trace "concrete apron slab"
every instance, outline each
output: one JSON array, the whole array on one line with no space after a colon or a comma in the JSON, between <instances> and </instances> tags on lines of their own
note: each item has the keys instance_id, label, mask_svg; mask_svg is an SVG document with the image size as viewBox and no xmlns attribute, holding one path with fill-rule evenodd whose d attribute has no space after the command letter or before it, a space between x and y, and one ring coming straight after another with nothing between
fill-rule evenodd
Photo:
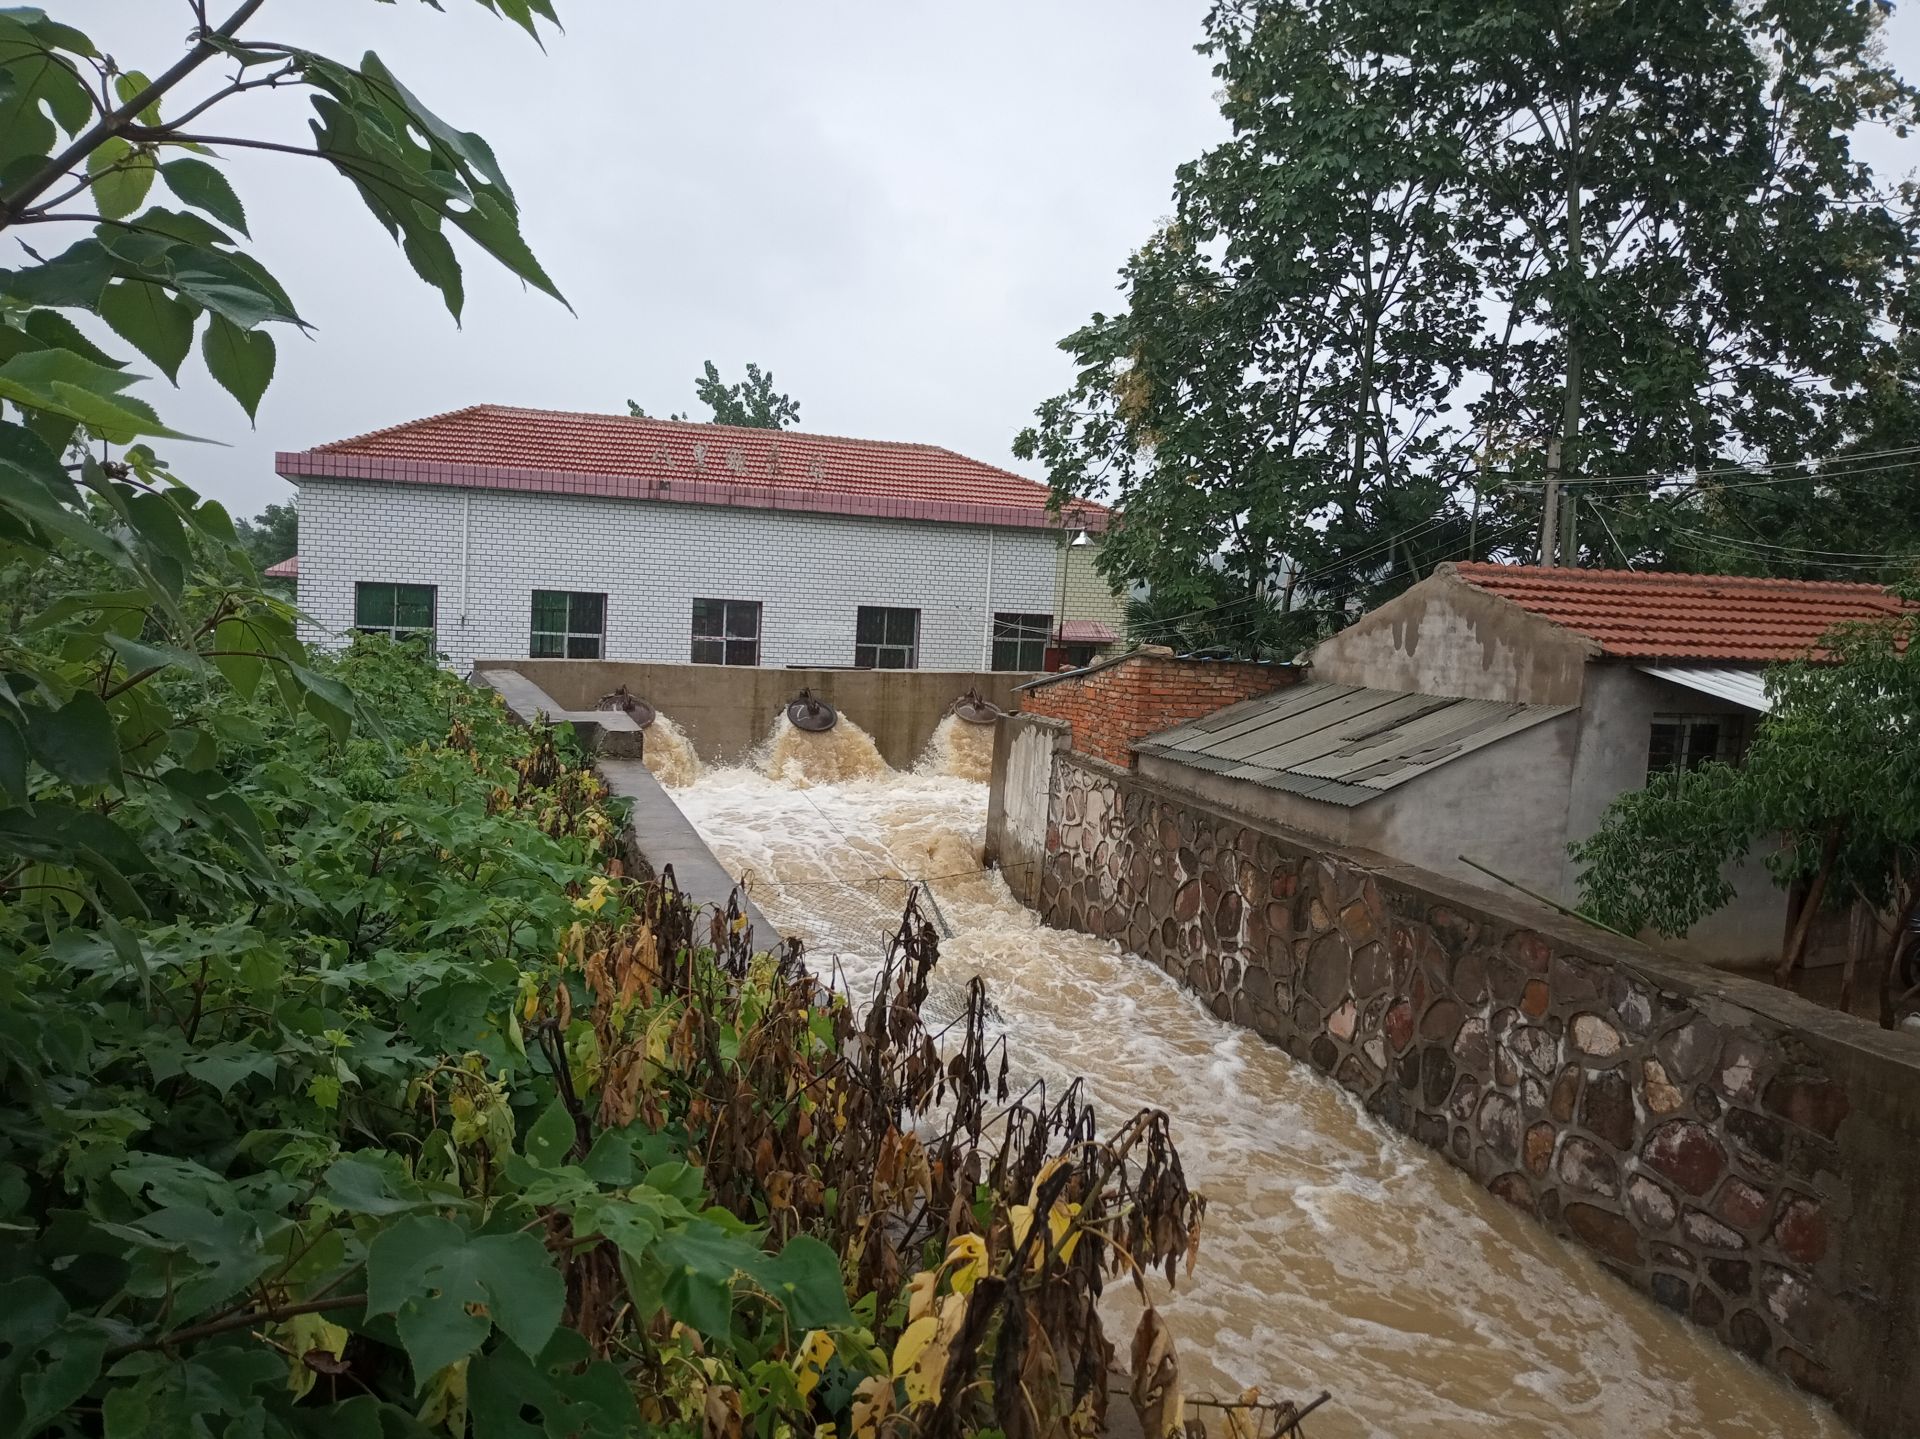
<instances>
[{"instance_id":1,"label":"concrete apron slab","mask_svg":"<svg viewBox=\"0 0 1920 1439\"><path fill-rule=\"evenodd\" d=\"M621 711L571 711L561 708L541 688L516 671L496 669L478 672L470 678L499 692L516 721L530 725L543 716L551 723L571 723L583 748L595 756L595 767L612 793L632 801L627 848L658 875L670 866L680 891L697 906L710 907L723 915L736 885L693 826L640 759L645 731ZM752 929L752 944L755 951L775 949L783 937L744 894L740 902Z\"/></svg>"}]
</instances>

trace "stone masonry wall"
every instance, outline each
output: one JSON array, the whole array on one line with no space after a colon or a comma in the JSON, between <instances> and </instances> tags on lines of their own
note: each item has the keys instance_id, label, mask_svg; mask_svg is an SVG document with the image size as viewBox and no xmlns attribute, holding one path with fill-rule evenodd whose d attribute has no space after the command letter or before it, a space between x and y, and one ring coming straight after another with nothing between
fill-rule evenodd
<instances>
[{"instance_id":1,"label":"stone masonry wall","mask_svg":"<svg viewBox=\"0 0 1920 1439\"><path fill-rule=\"evenodd\" d=\"M1836 1405L1868 1434L1920 1433L1920 1368L1910 1361L1920 1326L1915 1163L1920 1160L1920 1044L1759 985L1671 960L1536 908L1362 853L1331 852L1074 753L1056 755L1040 908L1047 922L1115 940L1180 978L1221 1017L1251 1028L1349 1089L1381 1120L1435 1148L1503 1199L1592 1250L1616 1275Z\"/></svg>"},{"instance_id":2,"label":"stone masonry wall","mask_svg":"<svg viewBox=\"0 0 1920 1439\"><path fill-rule=\"evenodd\" d=\"M1144 649L1077 671L1028 683L1019 690L1020 712L1063 721L1071 727L1074 748L1125 768L1132 763L1131 745L1139 739L1297 681L1301 672L1290 665L1182 659L1163 649Z\"/></svg>"}]
</instances>

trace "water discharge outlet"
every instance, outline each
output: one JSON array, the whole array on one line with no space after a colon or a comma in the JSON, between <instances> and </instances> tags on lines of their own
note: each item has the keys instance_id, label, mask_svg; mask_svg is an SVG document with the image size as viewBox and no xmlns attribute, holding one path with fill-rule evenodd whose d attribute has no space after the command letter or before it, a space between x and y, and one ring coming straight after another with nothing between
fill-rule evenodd
<instances>
[{"instance_id":1,"label":"water discharge outlet","mask_svg":"<svg viewBox=\"0 0 1920 1439\"><path fill-rule=\"evenodd\" d=\"M613 692L601 698L596 707L601 710L617 710L625 713L642 729L652 726L656 718L656 709L645 700L630 693L623 684Z\"/></svg>"},{"instance_id":2,"label":"water discharge outlet","mask_svg":"<svg viewBox=\"0 0 1920 1439\"><path fill-rule=\"evenodd\" d=\"M948 713L967 723L979 725L992 725L1002 716L1003 711L981 695L977 689L970 689L947 708Z\"/></svg>"},{"instance_id":3,"label":"water discharge outlet","mask_svg":"<svg viewBox=\"0 0 1920 1439\"><path fill-rule=\"evenodd\" d=\"M839 717L833 706L803 688L799 693L786 707L787 718L794 727L809 733L823 733L833 728Z\"/></svg>"}]
</instances>

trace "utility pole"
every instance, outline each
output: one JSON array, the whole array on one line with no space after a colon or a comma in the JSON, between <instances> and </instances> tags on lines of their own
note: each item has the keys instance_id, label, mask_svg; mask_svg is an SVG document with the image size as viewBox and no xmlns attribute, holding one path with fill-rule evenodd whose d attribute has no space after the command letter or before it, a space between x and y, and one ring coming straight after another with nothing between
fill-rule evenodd
<instances>
[{"instance_id":1,"label":"utility pole","mask_svg":"<svg viewBox=\"0 0 1920 1439\"><path fill-rule=\"evenodd\" d=\"M1561 534L1560 503L1561 464L1561 439L1557 435L1549 441L1547 463L1547 478L1544 488L1544 501L1540 537L1540 561L1543 566L1553 567L1557 566Z\"/></svg>"}]
</instances>

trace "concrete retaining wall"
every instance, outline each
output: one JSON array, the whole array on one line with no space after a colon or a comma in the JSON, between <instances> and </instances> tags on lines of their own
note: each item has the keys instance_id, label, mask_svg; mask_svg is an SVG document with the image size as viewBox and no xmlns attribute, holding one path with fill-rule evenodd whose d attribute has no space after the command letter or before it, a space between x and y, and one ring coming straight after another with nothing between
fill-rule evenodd
<instances>
[{"instance_id":1,"label":"concrete retaining wall","mask_svg":"<svg viewBox=\"0 0 1920 1439\"><path fill-rule=\"evenodd\" d=\"M522 673L569 710L587 710L622 684L670 717L686 732L703 761L733 763L766 738L789 701L803 686L824 698L873 737L883 758L895 768L908 769L917 761L948 706L968 689L976 689L1002 709L1013 709L1013 686L1035 677L1031 674L968 671L795 669L575 660L504 659L475 661L476 671L511 669Z\"/></svg>"},{"instance_id":2,"label":"concrete retaining wall","mask_svg":"<svg viewBox=\"0 0 1920 1439\"><path fill-rule=\"evenodd\" d=\"M1745 980L1658 955L1531 905L1365 853L1307 840L1070 751L1054 755L1040 908L1048 922L1119 941L1186 983L1220 1016L1251 1028L1353 1091L1380 1119L1436 1148L1503 1199L1591 1250L1621 1278L1834 1404L1868 1435L1920 1433L1920 1244L1920 1043Z\"/></svg>"},{"instance_id":3,"label":"concrete retaining wall","mask_svg":"<svg viewBox=\"0 0 1920 1439\"><path fill-rule=\"evenodd\" d=\"M1038 908L1042 867L1046 854L1049 802L1056 751L1067 747L1071 732L1064 722L1037 716L1018 714L1005 716L997 725L984 848L985 862L1000 866L1012 895L1030 907Z\"/></svg>"}]
</instances>

